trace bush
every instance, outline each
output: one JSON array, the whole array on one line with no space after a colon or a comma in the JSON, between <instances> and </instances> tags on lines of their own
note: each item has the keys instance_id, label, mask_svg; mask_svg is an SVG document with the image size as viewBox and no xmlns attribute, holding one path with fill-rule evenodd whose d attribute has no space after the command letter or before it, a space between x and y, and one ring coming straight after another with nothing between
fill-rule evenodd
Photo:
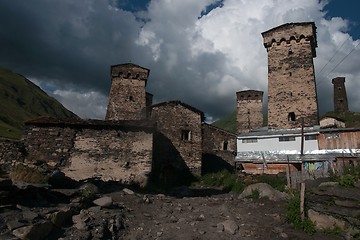
<instances>
[{"instance_id":1,"label":"bush","mask_svg":"<svg viewBox=\"0 0 360 240\"><path fill-rule=\"evenodd\" d=\"M307 217L304 218L304 221L301 220L300 207L300 196L296 193L289 201L287 205L286 212L286 221L291 224L296 228L298 229L302 229L307 233L312 234L316 232L314 223Z\"/></svg>"},{"instance_id":2,"label":"bush","mask_svg":"<svg viewBox=\"0 0 360 240\"><path fill-rule=\"evenodd\" d=\"M226 191L230 191L238 193L242 191L245 187L246 185L245 184L240 182L238 179L237 175L233 173L231 173L227 170L222 170L221 172L215 173L207 174L201 177L200 177L199 181L202 185L210 187L220 187L224 190Z\"/></svg>"},{"instance_id":3,"label":"bush","mask_svg":"<svg viewBox=\"0 0 360 240\"><path fill-rule=\"evenodd\" d=\"M12 181L16 181L28 183L39 184L44 184L48 182L48 177L37 169L32 167L21 164L17 164L9 174L9 176Z\"/></svg>"}]
</instances>

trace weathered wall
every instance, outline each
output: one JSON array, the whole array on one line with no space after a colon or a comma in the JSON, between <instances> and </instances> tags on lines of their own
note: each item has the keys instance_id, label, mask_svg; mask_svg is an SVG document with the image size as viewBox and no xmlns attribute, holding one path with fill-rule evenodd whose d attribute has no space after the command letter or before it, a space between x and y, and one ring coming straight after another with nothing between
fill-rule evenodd
<instances>
[{"instance_id":1,"label":"weathered wall","mask_svg":"<svg viewBox=\"0 0 360 240\"><path fill-rule=\"evenodd\" d=\"M312 126L318 124L318 109L315 78L313 60L315 56L316 38L315 25L312 23L300 23L296 24L286 24L270 30L262 34L264 39L264 46L267 48L268 54L268 128L281 129L301 127L301 118L304 117L304 126Z\"/></svg>"},{"instance_id":2,"label":"weathered wall","mask_svg":"<svg viewBox=\"0 0 360 240\"><path fill-rule=\"evenodd\" d=\"M360 129L353 129L355 130L347 131L331 131L333 130L326 131L322 131L318 136L319 149L360 149Z\"/></svg>"},{"instance_id":3,"label":"weathered wall","mask_svg":"<svg viewBox=\"0 0 360 240\"><path fill-rule=\"evenodd\" d=\"M237 130L238 135L243 132L249 132L256 129L261 128L263 125L262 101L263 95L263 91L251 90L247 90L245 91L241 91L236 93L237 99L237 112L236 116Z\"/></svg>"},{"instance_id":4,"label":"weathered wall","mask_svg":"<svg viewBox=\"0 0 360 240\"><path fill-rule=\"evenodd\" d=\"M8 171L12 165L19 162L23 162L25 157L25 148L22 142L21 141L9 140L0 140L0 170Z\"/></svg>"},{"instance_id":5,"label":"weathered wall","mask_svg":"<svg viewBox=\"0 0 360 240\"><path fill-rule=\"evenodd\" d=\"M348 102L347 97L345 85L345 77L337 77L332 80L334 92L334 111L337 112L344 112L349 110L348 106Z\"/></svg>"},{"instance_id":6,"label":"weathered wall","mask_svg":"<svg viewBox=\"0 0 360 240\"><path fill-rule=\"evenodd\" d=\"M99 178L105 181L114 180L126 183L135 183L145 186L148 182L149 175L152 169L152 156L154 124L146 121L123 121L115 122L90 120L92 121L82 121L62 122L58 120L48 120L28 122L26 132L24 139L28 155L27 156L27 161L43 161L47 163L49 167L59 168L68 176L76 180L81 180L91 178Z\"/></svg>"},{"instance_id":7,"label":"weathered wall","mask_svg":"<svg viewBox=\"0 0 360 240\"><path fill-rule=\"evenodd\" d=\"M202 126L203 137L202 148L202 174L205 174L209 172L216 172L226 169L232 171L235 169L233 168L234 162L234 152L236 152L236 135L211 125L204 123Z\"/></svg>"},{"instance_id":8,"label":"weathered wall","mask_svg":"<svg viewBox=\"0 0 360 240\"><path fill-rule=\"evenodd\" d=\"M203 119L203 113L196 109L179 101L172 101L154 105L152 106L151 117L152 120L157 123L157 131L161 132L162 137L169 140L176 151L174 156L170 159L179 159L175 162L179 162L183 161L193 174L199 175L201 171L202 133L201 126ZM157 158L162 156L153 156ZM173 153L169 153L169 155L173 155Z\"/></svg>"},{"instance_id":9,"label":"weathered wall","mask_svg":"<svg viewBox=\"0 0 360 240\"><path fill-rule=\"evenodd\" d=\"M149 74L149 70L145 68L138 66L134 64L122 64L118 65L111 66L111 74L112 80L106 117L105 120L140 120L146 118L146 113L144 110L147 104L146 99L146 95L145 88L147 80ZM148 97L148 103L149 101L150 94Z\"/></svg>"}]
</instances>

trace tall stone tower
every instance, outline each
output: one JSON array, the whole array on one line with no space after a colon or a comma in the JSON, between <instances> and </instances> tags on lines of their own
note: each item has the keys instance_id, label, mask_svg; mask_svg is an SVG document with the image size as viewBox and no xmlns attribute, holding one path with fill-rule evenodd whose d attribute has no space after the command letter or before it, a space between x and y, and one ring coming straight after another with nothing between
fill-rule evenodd
<instances>
[{"instance_id":1,"label":"tall stone tower","mask_svg":"<svg viewBox=\"0 0 360 240\"><path fill-rule=\"evenodd\" d=\"M315 47L317 47L316 32L316 28L314 22L306 22L302 23L290 23L279 26L262 33L264 45L268 53L268 123L269 129L281 129L301 127L302 117L306 126L311 126L319 124L317 96L313 60L316 55Z\"/></svg>"},{"instance_id":2,"label":"tall stone tower","mask_svg":"<svg viewBox=\"0 0 360 240\"><path fill-rule=\"evenodd\" d=\"M105 120L139 120L147 118L145 108L151 101L152 95L146 93L145 89L150 70L131 63L121 64L111 66L111 78L112 80L106 117Z\"/></svg>"},{"instance_id":3,"label":"tall stone tower","mask_svg":"<svg viewBox=\"0 0 360 240\"><path fill-rule=\"evenodd\" d=\"M337 112L345 112L349 110L348 106L348 102L347 97L345 85L345 77L337 77L331 80L334 86L334 111Z\"/></svg>"},{"instance_id":4,"label":"tall stone tower","mask_svg":"<svg viewBox=\"0 0 360 240\"><path fill-rule=\"evenodd\" d=\"M245 91L241 91L236 93L237 99L237 115L236 113L237 133L239 134L245 132L249 132L256 129L263 127L263 112L262 114L263 93L262 91L252 90L247 90Z\"/></svg>"}]
</instances>

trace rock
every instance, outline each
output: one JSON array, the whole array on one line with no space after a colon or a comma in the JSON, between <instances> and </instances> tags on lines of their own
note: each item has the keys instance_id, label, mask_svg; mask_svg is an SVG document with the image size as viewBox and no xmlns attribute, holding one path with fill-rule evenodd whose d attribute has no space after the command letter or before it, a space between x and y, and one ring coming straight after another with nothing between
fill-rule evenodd
<instances>
[{"instance_id":1,"label":"rock","mask_svg":"<svg viewBox=\"0 0 360 240\"><path fill-rule=\"evenodd\" d=\"M16 220L12 221L10 221L6 223L7 226L10 231L12 231L21 227L25 226L26 224L22 222L20 222Z\"/></svg>"},{"instance_id":2,"label":"rock","mask_svg":"<svg viewBox=\"0 0 360 240\"><path fill-rule=\"evenodd\" d=\"M263 198L266 197L270 200L275 201L279 201L288 199L288 195L287 194L274 189L268 184L266 183L255 183L257 184L253 184L246 187L243 192L239 195L239 199L242 199L248 197L252 195L254 191L258 191L259 193L259 198Z\"/></svg>"},{"instance_id":3,"label":"rock","mask_svg":"<svg viewBox=\"0 0 360 240\"><path fill-rule=\"evenodd\" d=\"M99 198L93 201L94 204L101 207L111 207L113 203L113 199L112 198L108 196L104 196L104 197Z\"/></svg>"},{"instance_id":4,"label":"rock","mask_svg":"<svg viewBox=\"0 0 360 240\"><path fill-rule=\"evenodd\" d=\"M217 231L219 232L223 232L224 231L224 227L223 223L218 223L217 226Z\"/></svg>"},{"instance_id":5,"label":"rock","mask_svg":"<svg viewBox=\"0 0 360 240\"><path fill-rule=\"evenodd\" d=\"M86 191L86 192L90 192L94 194L100 193L99 192L99 190L97 186L91 183L84 183L86 184L81 185L79 189L83 192Z\"/></svg>"},{"instance_id":6,"label":"rock","mask_svg":"<svg viewBox=\"0 0 360 240\"><path fill-rule=\"evenodd\" d=\"M309 209L308 212L308 216L311 221L315 224L315 228L318 230L323 230L336 228L337 227L343 230L346 228L346 222L343 220L341 220L329 215L319 213L312 209Z\"/></svg>"},{"instance_id":7,"label":"rock","mask_svg":"<svg viewBox=\"0 0 360 240\"><path fill-rule=\"evenodd\" d=\"M358 201L346 200L340 200L336 199L334 202L336 205L345 207L354 208L358 208L360 207L360 203Z\"/></svg>"},{"instance_id":8,"label":"rock","mask_svg":"<svg viewBox=\"0 0 360 240\"><path fill-rule=\"evenodd\" d=\"M38 217L39 216L38 213L32 212L34 211L26 210L28 211L24 211L22 214L24 219L31 221Z\"/></svg>"},{"instance_id":9,"label":"rock","mask_svg":"<svg viewBox=\"0 0 360 240\"><path fill-rule=\"evenodd\" d=\"M337 182L323 182L319 184L319 188L334 187L338 186L340 184Z\"/></svg>"},{"instance_id":10,"label":"rock","mask_svg":"<svg viewBox=\"0 0 360 240\"><path fill-rule=\"evenodd\" d=\"M13 235L21 239L41 240L46 238L50 233L52 231L53 225L48 221L44 221L33 225L27 226L22 227L14 230L12 232Z\"/></svg>"},{"instance_id":11,"label":"rock","mask_svg":"<svg viewBox=\"0 0 360 240\"><path fill-rule=\"evenodd\" d=\"M122 191L127 194L129 195L133 195L135 193L133 191L127 188L124 188Z\"/></svg>"},{"instance_id":12,"label":"rock","mask_svg":"<svg viewBox=\"0 0 360 240\"><path fill-rule=\"evenodd\" d=\"M199 221L204 221L205 220L205 216L202 214L198 216L196 220Z\"/></svg>"},{"instance_id":13,"label":"rock","mask_svg":"<svg viewBox=\"0 0 360 240\"><path fill-rule=\"evenodd\" d=\"M84 218L85 217L81 214L76 215L72 216L72 220L74 224L74 227L77 229L82 230L86 230L87 228L87 226L85 222L87 221L88 217Z\"/></svg>"},{"instance_id":14,"label":"rock","mask_svg":"<svg viewBox=\"0 0 360 240\"><path fill-rule=\"evenodd\" d=\"M59 211L52 213L50 218L52 223L56 226L59 227L63 226L64 225L70 225L71 220L73 213L74 212L70 209L68 209L64 211Z\"/></svg>"},{"instance_id":15,"label":"rock","mask_svg":"<svg viewBox=\"0 0 360 240\"><path fill-rule=\"evenodd\" d=\"M101 206L92 206L94 207L90 207L88 210L89 212L98 213L101 211Z\"/></svg>"},{"instance_id":16,"label":"rock","mask_svg":"<svg viewBox=\"0 0 360 240\"><path fill-rule=\"evenodd\" d=\"M239 229L239 227L235 221L231 220L227 220L223 222L221 222L221 223L217 225L217 229L220 230L221 228L221 224L223 227L223 229L231 234L236 234Z\"/></svg>"},{"instance_id":17,"label":"rock","mask_svg":"<svg viewBox=\"0 0 360 240\"><path fill-rule=\"evenodd\" d=\"M62 188L66 189L75 188L78 186L78 182L66 176L65 175L63 172L56 170L50 176L48 180L48 183L54 188Z\"/></svg>"}]
</instances>

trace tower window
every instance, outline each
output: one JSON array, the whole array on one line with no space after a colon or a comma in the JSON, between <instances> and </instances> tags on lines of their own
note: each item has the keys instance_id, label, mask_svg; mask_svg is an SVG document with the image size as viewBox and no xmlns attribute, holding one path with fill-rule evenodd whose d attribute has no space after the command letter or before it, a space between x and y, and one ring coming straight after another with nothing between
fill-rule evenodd
<instances>
[{"instance_id":1,"label":"tower window","mask_svg":"<svg viewBox=\"0 0 360 240\"><path fill-rule=\"evenodd\" d=\"M292 76L292 72L289 72L289 76L291 77Z\"/></svg>"},{"instance_id":2,"label":"tower window","mask_svg":"<svg viewBox=\"0 0 360 240\"><path fill-rule=\"evenodd\" d=\"M133 96L129 96L129 101L134 101L134 100Z\"/></svg>"},{"instance_id":3,"label":"tower window","mask_svg":"<svg viewBox=\"0 0 360 240\"><path fill-rule=\"evenodd\" d=\"M182 130L181 133L181 140L188 141L192 140L191 139L191 131L189 130Z\"/></svg>"},{"instance_id":4,"label":"tower window","mask_svg":"<svg viewBox=\"0 0 360 240\"><path fill-rule=\"evenodd\" d=\"M288 52L289 55L293 54L293 52L291 48L290 48Z\"/></svg>"},{"instance_id":5,"label":"tower window","mask_svg":"<svg viewBox=\"0 0 360 240\"><path fill-rule=\"evenodd\" d=\"M288 121L295 121L296 119L295 113L293 112L289 112L288 115Z\"/></svg>"},{"instance_id":6,"label":"tower window","mask_svg":"<svg viewBox=\"0 0 360 240\"><path fill-rule=\"evenodd\" d=\"M342 88L340 87L338 87L338 90L342 90Z\"/></svg>"},{"instance_id":7,"label":"tower window","mask_svg":"<svg viewBox=\"0 0 360 240\"><path fill-rule=\"evenodd\" d=\"M131 77L131 73L128 73L127 76L127 78L130 78Z\"/></svg>"}]
</instances>

